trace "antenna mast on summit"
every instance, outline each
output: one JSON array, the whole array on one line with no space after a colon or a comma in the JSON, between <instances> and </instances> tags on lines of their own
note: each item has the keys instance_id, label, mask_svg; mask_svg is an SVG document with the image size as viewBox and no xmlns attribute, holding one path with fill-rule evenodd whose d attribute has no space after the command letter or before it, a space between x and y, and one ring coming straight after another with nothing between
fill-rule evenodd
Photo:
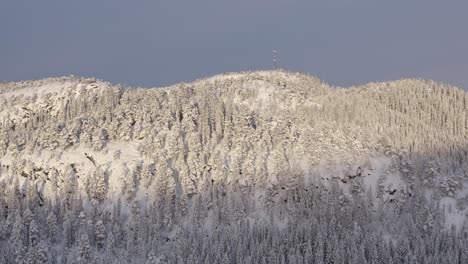
<instances>
[{"instance_id":1,"label":"antenna mast on summit","mask_svg":"<svg viewBox=\"0 0 468 264\"><path fill-rule=\"evenodd\" d=\"M274 70L277 70L277 65L278 61L277 56L277 50L275 49L273 49L273 66Z\"/></svg>"}]
</instances>

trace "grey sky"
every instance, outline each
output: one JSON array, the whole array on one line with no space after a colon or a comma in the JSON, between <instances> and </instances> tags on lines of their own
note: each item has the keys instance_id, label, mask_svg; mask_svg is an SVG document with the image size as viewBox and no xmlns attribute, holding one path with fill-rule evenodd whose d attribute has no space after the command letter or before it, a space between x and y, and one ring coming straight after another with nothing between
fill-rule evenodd
<instances>
[{"instance_id":1,"label":"grey sky","mask_svg":"<svg viewBox=\"0 0 468 264\"><path fill-rule=\"evenodd\" d=\"M73 74L136 86L161 86L208 76L229 71L272 69L272 48L279 50L279 65L289 70L311 73L334 85L347 86L368 82L413 77L430 78L468 89L468 1L440 0L320 0L246 0L226 1L222 0L138 1L118 0L42 1L0 0L0 81L21 80Z\"/></svg>"}]
</instances>

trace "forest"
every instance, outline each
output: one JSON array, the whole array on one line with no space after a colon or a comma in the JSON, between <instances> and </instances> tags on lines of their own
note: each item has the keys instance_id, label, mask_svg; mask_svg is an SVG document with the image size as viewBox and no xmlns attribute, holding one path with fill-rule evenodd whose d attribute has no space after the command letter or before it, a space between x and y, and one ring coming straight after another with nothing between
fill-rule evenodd
<instances>
[{"instance_id":1,"label":"forest","mask_svg":"<svg viewBox=\"0 0 468 264\"><path fill-rule=\"evenodd\" d=\"M468 139L468 94L460 89L428 80L406 79L346 88L333 87L310 75L277 70L271 71L229 73L163 88L131 88L87 78L67 77L0 84L0 263L344 263L468 263Z\"/></svg>"}]
</instances>

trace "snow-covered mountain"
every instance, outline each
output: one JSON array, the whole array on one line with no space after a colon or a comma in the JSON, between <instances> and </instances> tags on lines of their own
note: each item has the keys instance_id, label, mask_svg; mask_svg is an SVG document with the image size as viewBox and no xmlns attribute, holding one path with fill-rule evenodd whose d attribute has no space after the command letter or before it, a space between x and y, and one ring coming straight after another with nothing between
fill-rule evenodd
<instances>
[{"instance_id":1,"label":"snow-covered mountain","mask_svg":"<svg viewBox=\"0 0 468 264\"><path fill-rule=\"evenodd\" d=\"M262 71L225 74L162 88L125 88L97 80L69 77L0 84L0 253L0 262L14 263L43 255L52 263L96 262L117 263L199 263L261 263L309 263L341 258L379 263L415 261L436 262L441 256L456 255L454 261L468 261L468 256L459 252L467 242L468 184L468 95L465 91L435 82L412 79L370 84L345 89L332 87L313 76L282 71ZM440 244L415 246L417 236L423 240L447 236L452 227L454 239L465 239L448 250L429 251ZM376 261L368 241L383 242L376 250L396 252L378 253L385 262ZM316 242L336 234L334 245ZM418 250L433 252L423 256Z\"/></svg>"}]
</instances>

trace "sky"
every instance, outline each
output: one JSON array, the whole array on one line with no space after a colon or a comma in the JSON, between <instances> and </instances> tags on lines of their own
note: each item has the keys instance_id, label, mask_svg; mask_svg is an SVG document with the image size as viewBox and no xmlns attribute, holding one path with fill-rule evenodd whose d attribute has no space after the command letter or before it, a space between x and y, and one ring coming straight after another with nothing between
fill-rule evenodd
<instances>
[{"instance_id":1,"label":"sky","mask_svg":"<svg viewBox=\"0 0 468 264\"><path fill-rule=\"evenodd\" d=\"M14 81L71 75L93 77L130 86L159 87L228 72L273 69L272 50L278 49L279 67L288 70L312 74L335 86L347 87L374 81L384 81L410 77L431 79L468 89L468 1L464 0L302 0L201 0L147 1L109 0L51 1L0 0L0 81Z\"/></svg>"}]
</instances>

